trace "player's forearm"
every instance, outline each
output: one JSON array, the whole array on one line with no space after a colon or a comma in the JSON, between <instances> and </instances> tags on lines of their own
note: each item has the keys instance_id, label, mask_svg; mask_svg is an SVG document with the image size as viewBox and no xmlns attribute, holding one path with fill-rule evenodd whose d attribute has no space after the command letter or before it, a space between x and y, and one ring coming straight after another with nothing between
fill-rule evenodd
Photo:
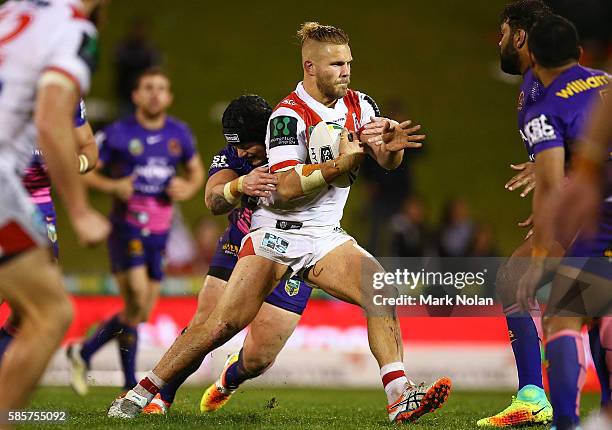
<instances>
[{"instance_id":1,"label":"player's forearm","mask_svg":"<svg viewBox=\"0 0 612 430\"><path fill-rule=\"evenodd\" d=\"M231 202L227 200L224 194L224 188L225 184L220 184L215 186L211 189L206 191L205 196L205 203L208 209L211 211L213 215L220 215L228 213L235 208L240 199L239 197L236 199L231 199L230 198Z\"/></svg>"},{"instance_id":2,"label":"player's forearm","mask_svg":"<svg viewBox=\"0 0 612 430\"><path fill-rule=\"evenodd\" d=\"M99 153L93 133L88 123L76 129L75 130L79 159L79 171L82 175L92 170L95 168L98 161Z\"/></svg>"},{"instance_id":3,"label":"player's forearm","mask_svg":"<svg viewBox=\"0 0 612 430\"><path fill-rule=\"evenodd\" d=\"M341 155L337 158L320 164L312 165L302 165L301 172L298 172L295 168L288 171L278 173L278 183L276 189L276 195L279 201L289 201L316 192L332 183L337 178L343 174L348 172L360 164L366 154L360 153L356 154Z\"/></svg>"},{"instance_id":4,"label":"player's forearm","mask_svg":"<svg viewBox=\"0 0 612 430\"><path fill-rule=\"evenodd\" d=\"M381 148L376 154L376 160L379 165L383 168L387 170L393 170L397 168L401 163L403 159L403 155L404 151L397 151L393 152L387 151Z\"/></svg>"},{"instance_id":5,"label":"player's forearm","mask_svg":"<svg viewBox=\"0 0 612 430\"><path fill-rule=\"evenodd\" d=\"M119 180L109 178L103 175L96 170L93 170L83 177L86 184L90 187L97 190L107 194L115 194L117 184Z\"/></svg>"},{"instance_id":6,"label":"player's forearm","mask_svg":"<svg viewBox=\"0 0 612 430\"><path fill-rule=\"evenodd\" d=\"M555 216L562 191L562 180L549 180L538 181L538 186L535 190L533 202L533 222L534 226L533 247L532 255L536 257L545 257L552 247L554 239L554 234Z\"/></svg>"}]
</instances>

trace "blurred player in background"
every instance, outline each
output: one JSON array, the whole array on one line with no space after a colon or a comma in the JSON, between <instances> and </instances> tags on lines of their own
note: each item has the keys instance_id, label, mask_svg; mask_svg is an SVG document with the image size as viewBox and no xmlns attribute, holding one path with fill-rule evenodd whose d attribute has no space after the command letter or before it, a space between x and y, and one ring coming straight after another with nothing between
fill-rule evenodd
<instances>
[{"instance_id":1,"label":"blurred player in background","mask_svg":"<svg viewBox=\"0 0 612 430\"><path fill-rule=\"evenodd\" d=\"M552 409L544 391L542 373L540 320L542 316L538 305L534 306L527 312L522 312L516 302L516 289L521 276L526 269L525 259L531 254L532 242L529 237L513 252L510 258L499 270L496 281L496 288L504 309L511 344L517 369L519 385L517 394L513 397L512 404L496 415L482 419L477 422L478 426L504 427L516 425L536 425L549 422L552 418ZM539 0L520 0L506 5L501 15L500 68L506 73L514 75L522 75L523 81L518 99L518 119L519 129L529 156L529 161L511 167L521 171L505 184L505 188L511 191L522 189L521 196L526 197L535 187L535 168L531 152L522 131L525 113L529 107L541 97L542 89L540 82L535 78L530 68L528 45L529 30L538 19L551 13L548 7ZM518 225L524 227L530 227L532 217Z\"/></svg>"},{"instance_id":2,"label":"blurred player in background","mask_svg":"<svg viewBox=\"0 0 612 430\"><path fill-rule=\"evenodd\" d=\"M137 325L147 320L158 295L163 274L163 258L172 216L172 203L192 198L202 186L204 173L193 136L187 125L167 115L167 111L173 100L170 78L159 67L144 71L138 80L132 96L137 109L135 114L110 125L98 134L100 160L95 170L85 177L89 185L113 196L113 209L110 217L113 228L108 243L112 271L119 286L125 305L121 311L100 325L97 331L81 345L73 344L66 350L72 366L72 385L76 392L82 395L88 391L86 377L92 356L106 343L114 338L118 339L121 362L127 389L135 384L135 363L138 340ZM179 167L184 167L184 174L179 175Z\"/></svg>"},{"instance_id":3,"label":"blurred player in background","mask_svg":"<svg viewBox=\"0 0 612 430\"><path fill-rule=\"evenodd\" d=\"M26 169L22 182L29 194L32 201L38 208L43 217L47 230L47 238L57 260L59 253L57 238L56 212L51 196L51 184L41 151L37 147L33 153L32 160ZM84 174L93 169L98 159L98 151L91 127L87 121L84 101L80 99L74 118L74 129L78 155L78 168L80 174ZM0 330L0 361L5 350L17 332L19 321L18 314L12 313Z\"/></svg>"},{"instance_id":4,"label":"blurred player in background","mask_svg":"<svg viewBox=\"0 0 612 430\"><path fill-rule=\"evenodd\" d=\"M534 233L531 265L520 281L517 297L522 309L528 308L544 270L544 265L555 240L571 241L578 231L574 231L566 238L559 239L555 233L555 219L565 180L565 165L573 159L578 140L583 133L592 105L607 88L610 78L605 72L582 67L578 63L581 51L577 32L573 24L560 16L550 15L537 21L530 31L529 49L533 73L543 85L542 97L526 111L523 132L535 157L537 185L533 202ZM590 319L558 315L570 309L568 304L564 305L572 290L581 291L583 283L608 289L607 293L599 299L604 311L606 305L612 306L612 263L608 258L612 253L612 207L605 201L598 232L594 238L579 237L567 252L553 284L544 325L547 340L546 355L551 397L554 410L554 430L574 430L579 424L580 391L587 371L581 329ZM610 374L604 362L603 368L597 367L602 384L602 403L610 404ZM598 351L611 347L600 343L596 345L593 358L597 360ZM600 330L610 330L607 324L598 324L597 335L601 342ZM589 317L602 313L587 311ZM603 323L609 323L609 318L604 318Z\"/></svg>"},{"instance_id":5,"label":"blurred player in background","mask_svg":"<svg viewBox=\"0 0 612 430\"><path fill-rule=\"evenodd\" d=\"M142 410L165 384L213 349L227 341L254 319L266 298L286 275L300 274L302 278L343 300L361 306L366 312L370 347L381 369L381 377L388 401L388 415L391 422L412 421L440 407L449 396L451 381L444 377L428 386L410 384L404 371L402 339L394 306L374 306L371 280L375 272L384 272L382 266L359 246L339 225L350 188L341 188L330 185L337 177L350 172L360 164L367 150L383 168L394 169L401 163L404 148L420 147L425 135L415 135L420 128L407 121L402 124L371 120L379 115L376 103L367 95L348 89L352 58L347 34L340 29L310 22L303 24L298 34L302 43L303 82L277 106L271 117L266 141L270 171L278 176L277 191L254 212L250 233L243 239L238 262L215 308L205 323L191 326L175 343L151 372L123 397L115 400L107 413L112 417L132 418ZM308 136L312 127L323 120L333 122L344 128L340 144L340 156L321 164L308 164ZM227 185L227 198L239 199L240 179L236 178ZM369 122L371 135L362 133L365 144L349 138L349 132L358 133ZM398 293L394 286L389 286L388 295Z\"/></svg>"},{"instance_id":6,"label":"blurred player in background","mask_svg":"<svg viewBox=\"0 0 612 430\"><path fill-rule=\"evenodd\" d=\"M33 145L37 142L44 156L51 179L66 208L67 213L81 244L88 245L102 241L110 231L108 221L89 207L83 184L78 176L73 117L80 96L87 93L97 54L97 36L95 26L87 19L101 2L94 0L60 0L52 2L8 1L0 9L0 53L3 60L0 66L0 125L0 183L0 294L20 317L20 331L8 347L0 368L0 410L20 409L24 407L72 319L72 308L63 284L60 271L48 251L45 227L40 215L28 196L16 172L22 172L32 157Z\"/></svg>"},{"instance_id":7,"label":"blurred player in background","mask_svg":"<svg viewBox=\"0 0 612 430\"><path fill-rule=\"evenodd\" d=\"M198 298L198 308L190 325L202 324L211 313L225 288L238 258L238 251L243 238L250 231L252 212L256 209L258 197L267 197L275 190L276 176L268 172L265 142L267 124L273 110L264 99L255 95L246 95L233 100L226 109L222 117L223 130L227 145L215 156L209 170L205 199L207 206L214 215L229 213L229 225L218 242L216 251ZM219 379L208 388L202 398L200 406L202 412L212 412L224 406L241 383L260 375L270 367L297 325L311 295L311 288L296 277L282 281L266 299L250 327L242 349L229 357ZM143 412L148 413L167 413L181 384L199 368L205 356L201 356L199 360L164 387ZM235 179L242 183L238 190L239 196L235 197L226 190Z\"/></svg>"}]
</instances>

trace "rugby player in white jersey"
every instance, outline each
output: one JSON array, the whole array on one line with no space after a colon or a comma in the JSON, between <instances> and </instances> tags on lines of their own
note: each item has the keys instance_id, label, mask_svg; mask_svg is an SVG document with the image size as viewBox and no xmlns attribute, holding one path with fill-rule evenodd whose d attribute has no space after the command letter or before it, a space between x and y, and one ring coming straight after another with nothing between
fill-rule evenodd
<instances>
[{"instance_id":1,"label":"rugby player in white jersey","mask_svg":"<svg viewBox=\"0 0 612 430\"><path fill-rule=\"evenodd\" d=\"M8 348L0 368L0 411L24 407L71 321L72 309L60 273L49 252L44 224L24 188L18 175L30 160L34 144L38 144L45 158L51 178L62 200L80 242L85 246L103 241L109 231L109 223L89 206L84 188L75 168L77 161L73 117L80 96L88 91L96 50L96 29L87 18L99 6L100 0L75 0L33 1L7 1L0 9L0 164L0 288L0 294L21 317L19 333Z\"/></svg>"},{"instance_id":2,"label":"rugby player in white jersey","mask_svg":"<svg viewBox=\"0 0 612 430\"><path fill-rule=\"evenodd\" d=\"M348 90L352 58L347 33L337 28L310 22L302 25L298 33L302 43L302 62L305 80L277 106L271 117L266 142L270 171L278 176L277 190L253 215L251 231L243 240L238 262L216 307L206 322L192 326L180 336L154 369L130 391L113 402L107 414L112 417L131 418L137 415L165 383L204 354L224 343L253 320L265 298L283 277L298 273L310 283L347 302L361 306L366 313L370 347L381 369L381 376L388 400L389 419L393 422L412 421L442 405L449 395L451 383L448 378L442 378L430 385L414 386L406 377L403 362L402 338L394 306L374 306L372 282L374 273L384 271L381 265L341 229L339 224L350 189L331 186L334 179L356 168L368 152L383 168L394 169L401 163L404 148L419 147L426 136L417 134L420 126L411 127L410 120L400 124L383 120L374 121L361 136L365 144L348 137L358 134L377 112L374 102L366 94ZM319 164L308 164L308 130L322 120L335 123L345 128L341 141L339 158ZM228 186L229 199L238 197L238 184ZM384 294L393 294L396 288L392 286Z\"/></svg>"}]
</instances>

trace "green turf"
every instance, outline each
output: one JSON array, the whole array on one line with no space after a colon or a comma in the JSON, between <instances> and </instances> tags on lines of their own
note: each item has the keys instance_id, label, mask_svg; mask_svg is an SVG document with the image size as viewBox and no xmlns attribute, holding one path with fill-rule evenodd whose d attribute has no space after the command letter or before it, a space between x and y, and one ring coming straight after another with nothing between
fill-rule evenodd
<instances>
[{"instance_id":1,"label":"green turf","mask_svg":"<svg viewBox=\"0 0 612 430\"><path fill-rule=\"evenodd\" d=\"M118 391L112 388L94 388L86 398L78 397L67 388L48 388L39 389L30 408L50 410L67 410L70 415L68 423L60 426L47 425L25 425L20 428L100 429L178 429L182 430L211 428L230 429L248 428L267 429L277 428L288 429L366 429L393 428L387 421L384 409L384 396L380 390L342 390L289 388L267 389L252 388L240 390L225 409L210 415L201 415L197 411L202 388L188 387L182 389L172 410L172 414L166 418L142 416L130 422L106 418L106 409ZM440 429L476 429L475 423L478 418L497 412L509 403L511 393L487 392L453 392L447 403L441 410L425 416L410 426L419 430ZM582 411L587 414L597 406L598 398L594 395L584 395ZM549 426L540 426L532 429L543 429Z\"/></svg>"}]
</instances>

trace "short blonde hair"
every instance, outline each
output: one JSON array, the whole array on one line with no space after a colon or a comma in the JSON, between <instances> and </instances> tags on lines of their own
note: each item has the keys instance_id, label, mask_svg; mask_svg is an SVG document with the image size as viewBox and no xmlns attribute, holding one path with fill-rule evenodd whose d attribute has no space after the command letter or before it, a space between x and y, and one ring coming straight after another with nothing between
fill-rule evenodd
<instances>
[{"instance_id":1,"label":"short blonde hair","mask_svg":"<svg viewBox=\"0 0 612 430\"><path fill-rule=\"evenodd\" d=\"M344 45L349 43L349 37L342 29L332 26L319 24L318 22L305 22L300 27L297 33L297 37L302 45L302 47L307 40L312 40L320 42L330 43L340 45Z\"/></svg>"}]
</instances>

